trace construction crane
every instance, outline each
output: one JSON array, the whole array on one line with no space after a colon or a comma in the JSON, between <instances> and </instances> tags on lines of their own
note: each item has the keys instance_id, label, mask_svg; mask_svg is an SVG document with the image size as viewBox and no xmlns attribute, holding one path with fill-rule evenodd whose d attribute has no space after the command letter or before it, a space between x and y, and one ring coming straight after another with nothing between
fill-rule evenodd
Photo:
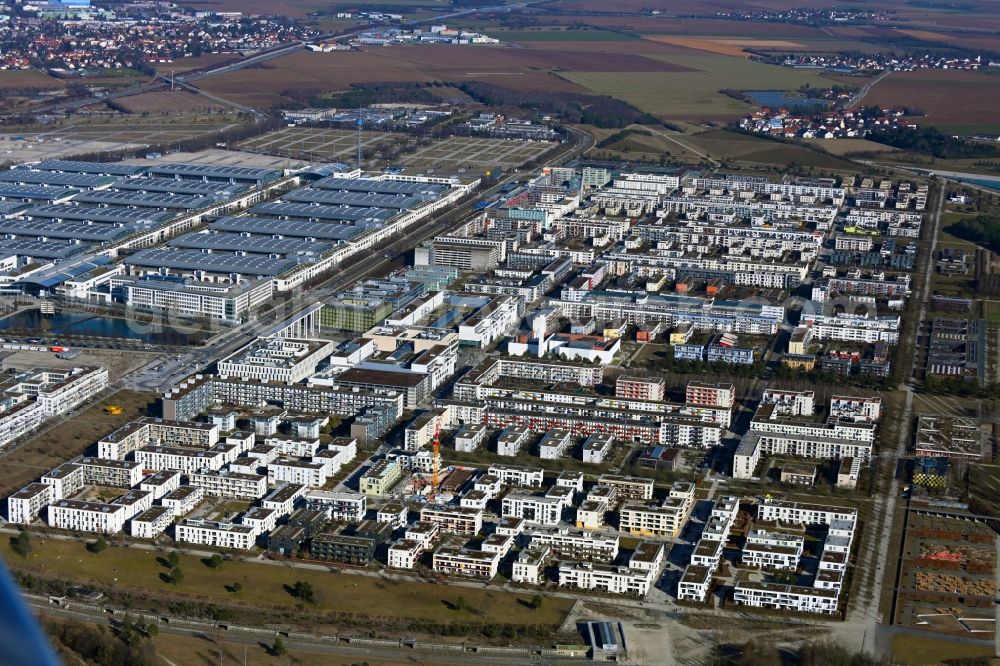
<instances>
[{"instance_id":1,"label":"construction crane","mask_svg":"<svg viewBox=\"0 0 1000 666\"><path fill-rule=\"evenodd\" d=\"M440 457L440 442L441 416L439 415L435 420L435 426L433 440L433 457L432 478L430 498L435 499L439 485Z\"/></svg>"}]
</instances>

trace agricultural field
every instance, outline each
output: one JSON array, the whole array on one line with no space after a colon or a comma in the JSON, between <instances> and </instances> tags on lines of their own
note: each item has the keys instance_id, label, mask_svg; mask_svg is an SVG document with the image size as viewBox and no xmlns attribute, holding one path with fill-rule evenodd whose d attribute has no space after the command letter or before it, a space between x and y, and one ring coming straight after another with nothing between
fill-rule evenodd
<instances>
[{"instance_id":1,"label":"agricultural field","mask_svg":"<svg viewBox=\"0 0 1000 666\"><path fill-rule=\"evenodd\" d=\"M744 114L749 110L748 104L718 92L724 89L794 90L806 84L819 85L824 82L817 72L808 72L764 64L723 55L674 55L655 57L686 69L678 72L561 72L560 76L598 94L606 94L626 101L651 114L666 118L717 120L732 120Z\"/></svg>"},{"instance_id":2,"label":"agricultural field","mask_svg":"<svg viewBox=\"0 0 1000 666\"><path fill-rule=\"evenodd\" d=\"M184 58L167 63L156 63L155 68L158 75L170 76L171 73L180 74L200 69L209 68L240 59L238 54L210 53L196 57Z\"/></svg>"},{"instance_id":3,"label":"agricultural field","mask_svg":"<svg viewBox=\"0 0 1000 666\"><path fill-rule=\"evenodd\" d=\"M984 73L931 70L915 72L894 73L876 84L864 99L864 103L886 106L905 106L921 109L926 115L915 120L919 125L947 126L954 131L966 126L975 131L989 131L1000 132L1000 118L997 114L997 109L1000 105L1000 77Z\"/></svg>"},{"instance_id":4,"label":"agricultural field","mask_svg":"<svg viewBox=\"0 0 1000 666\"><path fill-rule=\"evenodd\" d=\"M741 166L780 166L785 167L793 163L801 166L824 170L856 172L858 166L832 155L827 155L793 143L780 142L724 130L712 130L683 138L687 145L717 160L737 163Z\"/></svg>"},{"instance_id":5,"label":"agricultural field","mask_svg":"<svg viewBox=\"0 0 1000 666\"><path fill-rule=\"evenodd\" d=\"M209 99L184 90L164 91L144 93L116 99L114 104L129 113L156 115L171 115L189 113L223 112L223 107Z\"/></svg>"},{"instance_id":6,"label":"agricultural field","mask_svg":"<svg viewBox=\"0 0 1000 666\"><path fill-rule=\"evenodd\" d=\"M398 133L364 131L361 135L361 145L366 166L373 167L392 165L403 166L415 172L429 172L432 168L439 176L468 172L472 175L481 175L481 171L491 167L514 168L541 155L552 147L551 143L514 141L499 139L468 137L452 137L432 141ZM285 128L242 142L238 148L245 151L313 161L341 161L352 163L357 159L357 133L351 130L302 128ZM380 153L381 148L395 147L399 154L394 157Z\"/></svg>"},{"instance_id":7,"label":"agricultural field","mask_svg":"<svg viewBox=\"0 0 1000 666\"><path fill-rule=\"evenodd\" d=\"M0 91L5 91L13 89L33 88L42 89L60 89L66 86L63 81L38 70L9 70L7 71L0 71Z\"/></svg>"}]
</instances>

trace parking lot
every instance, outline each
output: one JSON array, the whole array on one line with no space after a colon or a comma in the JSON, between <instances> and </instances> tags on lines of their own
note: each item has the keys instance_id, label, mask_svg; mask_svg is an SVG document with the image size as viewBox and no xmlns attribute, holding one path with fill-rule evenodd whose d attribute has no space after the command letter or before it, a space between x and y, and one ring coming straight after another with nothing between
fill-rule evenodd
<instances>
[{"instance_id":1,"label":"parking lot","mask_svg":"<svg viewBox=\"0 0 1000 666\"><path fill-rule=\"evenodd\" d=\"M412 172L442 175L470 174L478 175L490 168L512 169L541 155L553 147L553 143L470 137L453 137L431 140L401 133L361 131L360 142L366 169L390 165L401 166ZM358 132L350 130L289 127L242 142L239 146L242 151L315 161L340 161L352 164L357 162Z\"/></svg>"}]
</instances>

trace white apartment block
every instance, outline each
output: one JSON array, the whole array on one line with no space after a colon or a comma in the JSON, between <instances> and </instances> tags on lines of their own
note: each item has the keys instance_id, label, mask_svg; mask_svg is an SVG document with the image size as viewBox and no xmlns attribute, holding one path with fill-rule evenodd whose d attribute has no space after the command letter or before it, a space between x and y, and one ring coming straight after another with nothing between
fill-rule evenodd
<instances>
[{"instance_id":1,"label":"white apartment block","mask_svg":"<svg viewBox=\"0 0 1000 666\"><path fill-rule=\"evenodd\" d=\"M769 583L742 582L736 585L734 592L734 602L740 605L762 608L814 613L833 614L837 611L839 595L838 591L821 589L815 587Z\"/></svg>"},{"instance_id":2,"label":"white apartment block","mask_svg":"<svg viewBox=\"0 0 1000 666\"><path fill-rule=\"evenodd\" d=\"M494 464L489 468L488 473L499 478L501 485L514 486L530 488L539 488L543 485L544 471L542 468L526 468L507 465Z\"/></svg>"},{"instance_id":3,"label":"white apartment block","mask_svg":"<svg viewBox=\"0 0 1000 666\"><path fill-rule=\"evenodd\" d=\"M229 522L220 522L195 519L187 519L175 526L175 538L177 542L233 549L248 550L255 545L258 534L253 527Z\"/></svg>"},{"instance_id":4,"label":"white apartment block","mask_svg":"<svg viewBox=\"0 0 1000 666\"><path fill-rule=\"evenodd\" d=\"M143 466L138 462L84 457L71 461L80 466L83 477L83 484L88 485L99 485L130 488L139 484L143 478Z\"/></svg>"},{"instance_id":5,"label":"white apartment block","mask_svg":"<svg viewBox=\"0 0 1000 666\"><path fill-rule=\"evenodd\" d=\"M597 590L613 594L623 594L640 597L646 596L651 589L656 578L653 572L646 570L636 570L620 566L595 564L591 562L569 562L558 565L558 582L561 587L589 590Z\"/></svg>"},{"instance_id":6,"label":"white apartment block","mask_svg":"<svg viewBox=\"0 0 1000 666\"><path fill-rule=\"evenodd\" d=\"M204 493L209 496L253 500L263 497L267 491L267 477L260 475L244 474L219 470L188 474L189 485L197 486L203 489Z\"/></svg>"},{"instance_id":7,"label":"white apartment block","mask_svg":"<svg viewBox=\"0 0 1000 666\"><path fill-rule=\"evenodd\" d=\"M159 500L164 496L180 487L182 474L178 471L174 470L162 470L151 475L142 480L139 485L139 489L151 492L154 500Z\"/></svg>"},{"instance_id":8,"label":"white apartment block","mask_svg":"<svg viewBox=\"0 0 1000 666\"><path fill-rule=\"evenodd\" d=\"M408 519L408 507L402 501L390 501L379 507L376 513L376 521L389 524L394 528L401 528L406 526Z\"/></svg>"},{"instance_id":9,"label":"white apartment block","mask_svg":"<svg viewBox=\"0 0 1000 666\"><path fill-rule=\"evenodd\" d=\"M876 396L870 397L831 396L829 419L841 419L849 421L876 422L881 419L882 409L881 397Z\"/></svg>"},{"instance_id":10,"label":"white apartment block","mask_svg":"<svg viewBox=\"0 0 1000 666\"><path fill-rule=\"evenodd\" d=\"M765 522L797 524L805 525L818 524L830 525L835 521L841 521L845 524L856 525L857 512L854 508L780 501L776 500L766 500L757 504L757 520Z\"/></svg>"},{"instance_id":11,"label":"white apartment block","mask_svg":"<svg viewBox=\"0 0 1000 666\"><path fill-rule=\"evenodd\" d=\"M614 447L615 439L613 435L605 433L594 433L587 438L584 442L582 450L582 460L584 463L597 464L603 463Z\"/></svg>"},{"instance_id":12,"label":"white apartment block","mask_svg":"<svg viewBox=\"0 0 1000 666\"><path fill-rule=\"evenodd\" d=\"M314 456L320 448L320 443L318 439L302 439L291 437L274 435L264 438L263 444L276 447L280 455L298 458L304 458Z\"/></svg>"},{"instance_id":13,"label":"white apartment block","mask_svg":"<svg viewBox=\"0 0 1000 666\"><path fill-rule=\"evenodd\" d=\"M349 522L359 522L364 519L367 509L367 496L361 493L314 490L309 490L304 498L307 509L326 512L331 520Z\"/></svg>"},{"instance_id":14,"label":"white apartment block","mask_svg":"<svg viewBox=\"0 0 1000 666\"><path fill-rule=\"evenodd\" d=\"M693 564L689 564L685 569L678 583L678 600L702 603L706 601L712 584L713 570L708 567Z\"/></svg>"},{"instance_id":15,"label":"white apartment block","mask_svg":"<svg viewBox=\"0 0 1000 666\"><path fill-rule=\"evenodd\" d=\"M327 480L327 466L321 463L284 460L280 460L270 463L267 467L267 478L269 484L286 483L293 483L300 484L310 487L321 487L325 485Z\"/></svg>"},{"instance_id":16,"label":"white apartment block","mask_svg":"<svg viewBox=\"0 0 1000 666\"><path fill-rule=\"evenodd\" d=\"M554 486L561 488L570 488L576 493L583 493L584 474L581 472L565 470L556 478Z\"/></svg>"},{"instance_id":17,"label":"white apartment block","mask_svg":"<svg viewBox=\"0 0 1000 666\"><path fill-rule=\"evenodd\" d=\"M138 514L152 507L153 500L153 496L152 492L136 489L132 489L120 497L110 503L125 507L126 511L124 517L126 521L130 520Z\"/></svg>"},{"instance_id":18,"label":"white apartment block","mask_svg":"<svg viewBox=\"0 0 1000 666\"><path fill-rule=\"evenodd\" d=\"M123 529L126 518L126 506L97 502L62 499L48 506L48 523L50 527L75 531L108 534L116 534Z\"/></svg>"},{"instance_id":19,"label":"white apartment block","mask_svg":"<svg viewBox=\"0 0 1000 666\"><path fill-rule=\"evenodd\" d=\"M0 401L0 448L26 434L36 431L44 416L43 407L36 401L32 401L25 395L9 396Z\"/></svg>"},{"instance_id":20,"label":"white apartment block","mask_svg":"<svg viewBox=\"0 0 1000 666\"><path fill-rule=\"evenodd\" d=\"M675 538L680 535L694 505L694 484L675 481L667 498L659 504L635 500L626 500L619 510L619 529L624 532L644 536L669 537Z\"/></svg>"},{"instance_id":21,"label":"white apartment block","mask_svg":"<svg viewBox=\"0 0 1000 666\"><path fill-rule=\"evenodd\" d=\"M550 550L546 547L537 548L531 547L520 551L517 558L512 562L512 570L511 581L515 583L535 585L541 584L544 579L544 569L550 557Z\"/></svg>"},{"instance_id":22,"label":"white apartment block","mask_svg":"<svg viewBox=\"0 0 1000 666\"><path fill-rule=\"evenodd\" d=\"M225 463L225 454L221 451L211 451L168 446L144 446L134 452L135 459L144 469L161 470L177 470L189 475L202 470L219 470Z\"/></svg>"},{"instance_id":23,"label":"white apartment block","mask_svg":"<svg viewBox=\"0 0 1000 666\"><path fill-rule=\"evenodd\" d=\"M667 550L662 543L650 541L641 541L636 546L632 554L629 559L628 568L636 570L648 570L658 575L663 568L666 562Z\"/></svg>"},{"instance_id":24,"label":"white apartment block","mask_svg":"<svg viewBox=\"0 0 1000 666\"><path fill-rule=\"evenodd\" d=\"M175 490L170 492L161 499L161 505L170 509L174 517L181 517L193 511L201 502L204 498L205 494L202 487L189 485L190 486L182 486Z\"/></svg>"},{"instance_id":25,"label":"white apartment block","mask_svg":"<svg viewBox=\"0 0 1000 666\"><path fill-rule=\"evenodd\" d=\"M535 548L548 548L551 555L566 560L582 560L612 562L619 554L619 538L617 534L609 534L576 529L560 528L553 529L533 528L525 531L525 537L529 546Z\"/></svg>"},{"instance_id":26,"label":"white apartment block","mask_svg":"<svg viewBox=\"0 0 1000 666\"><path fill-rule=\"evenodd\" d=\"M456 452L471 453L479 449L486 441L488 429L484 424L478 423L464 425L454 437Z\"/></svg>"},{"instance_id":27,"label":"white apartment block","mask_svg":"<svg viewBox=\"0 0 1000 666\"><path fill-rule=\"evenodd\" d=\"M497 455L515 457L527 443L531 436L531 431L526 428L518 426L510 426L500 433L497 443Z\"/></svg>"},{"instance_id":28,"label":"white apartment block","mask_svg":"<svg viewBox=\"0 0 1000 666\"><path fill-rule=\"evenodd\" d=\"M566 503L560 498L533 495L512 491L505 496L502 502L501 516L523 518L526 522L547 525L556 525L560 522L562 513Z\"/></svg>"},{"instance_id":29,"label":"white apartment block","mask_svg":"<svg viewBox=\"0 0 1000 666\"><path fill-rule=\"evenodd\" d=\"M8 388L6 392L23 392L34 397L41 407L45 418L67 413L89 400L108 387L109 376L107 369L96 367L79 367L65 370L47 369L33 370L31 376L20 380L16 386Z\"/></svg>"},{"instance_id":30,"label":"white apartment block","mask_svg":"<svg viewBox=\"0 0 1000 666\"><path fill-rule=\"evenodd\" d=\"M703 566L715 571L721 563L724 549L724 542L705 538L701 538L697 543L691 557L690 564L698 566Z\"/></svg>"},{"instance_id":31,"label":"white apartment block","mask_svg":"<svg viewBox=\"0 0 1000 666\"><path fill-rule=\"evenodd\" d=\"M251 527L257 535L263 535L275 529L279 515L277 511L273 509L261 507L252 507L240 517L240 524Z\"/></svg>"},{"instance_id":32,"label":"white apartment block","mask_svg":"<svg viewBox=\"0 0 1000 666\"><path fill-rule=\"evenodd\" d=\"M442 505L429 505L422 507L420 514L420 521L438 523L442 532L473 535L477 534L482 530L483 514L482 510Z\"/></svg>"},{"instance_id":33,"label":"white apartment block","mask_svg":"<svg viewBox=\"0 0 1000 666\"><path fill-rule=\"evenodd\" d=\"M441 529L438 523L418 521L405 529L404 539L419 542L425 549L429 548L440 539L440 535Z\"/></svg>"},{"instance_id":34,"label":"white apartment block","mask_svg":"<svg viewBox=\"0 0 1000 666\"><path fill-rule=\"evenodd\" d=\"M739 514L739 497L728 495L717 499L702 531L701 539L724 543L728 540L731 529Z\"/></svg>"},{"instance_id":35,"label":"white apartment block","mask_svg":"<svg viewBox=\"0 0 1000 666\"><path fill-rule=\"evenodd\" d=\"M442 547L433 553L432 569L436 572L451 575L455 575L487 579L492 579L497 575L501 556L497 552L468 551L456 548Z\"/></svg>"},{"instance_id":36,"label":"white apartment block","mask_svg":"<svg viewBox=\"0 0 1000 666\"><path fill-rule=\"evenodd\" d=\"M539 446L539 457L542 459L554 460L564 455L572 445L574 440L570 432L563 430L551 430L545 434Z\"/></svg>"},{"instance_id":37,"label":"white apartment block","mask_svg":"<svg viewBox=\"0 0 1000 666\"><path fill-rule=\"evenodd\" d=\"M171 509L165 506L152 506L130 520L130 533L133 537L147 539L155 539L166 531L169 526L173 523L174 515Z\"/></svg>"},{"instance_id":38,"label":"white apartment block","mask_svg":"<svg viewBox=\"0 0 1000 666\"><path fill-rule=\"evenodd\" d=\"M494 533L489 535L482 541L480 546L483 553L496 553L502 560L510 551L514 545L515 538L511 535Z\"/></svg>"},{"instance_id":39,"label":"white apartment block","mask_svg":"<svg viewBox=\"0 0 1000 666\"><path fill-rule=\"evenodd\" d=\"M779 532L771 532L761 529L752 529L748 535L741 556L741 560L744 565L757 568L796 571L804 548L804 536Z\"/></svg>"},{"instance_id":40,"label":"white apartment block","mask_svg":"<svg viewBox=\"0 0 1000 666\"><path fill-rule=\"evenodd\" d=\"M60 465L42 476L40 482L52 488L52 501L68 498L81 490L84 485L83 468L76 464L71 462Z\"/></svg>"},{"instance_id":41,"label":"white apartment block","mask_svg":"<svg viewBox=\"0 0 1000 666\"><path fill-rule=\"evenodd\" d=\"M299 383L315 373L317 365L332 354L336 347L332 341L283 338L274 337L261 339L218 363L218 375L223 378L255 379L266 382Z\"/></svg>"},{"instance_id":42,"label":"white apartment block","mask_svg":"<svg viewBox=\"0 0 1000 666\"><path fill-rule=\"evenodd\" d=\"M183 446L206 449L210 448L219 442L219 428L215 425L197 422L164 420L146 417L129 423L106 436L98 442L98 457L108 459L123 459L130 453L148 445Z\"/></svg>"},{"instance_id":43,"label":"white apartment block","mask_svg":"<svg viewBox=\"0 0 1000 666\"><path fill-rule=\"evenodd\" d=\"M774 414L782 416L812 416L815 411L815 395L813 391L799 391L772 389L767 389L763 392L762 403L775 405Z\"/></svg>"},{"instance_id":44,"label":"white apartment block","mask_svg":"<svg viewBox=\"0 0 1000 666\"><path fill-rule=\"evenodd\" d=\"M836 315L810 314L803 313L802 324L810 328L815 340L832 340L869 343L873 344L879 342L890 344L898 344L901 320L900 316L889 316L870 318L866 316L842 314Z\"/></svg>"},{"instance_id":45,"label":"white apartment block","mask_svg":"<svg viewBox=\"0 0 1000 666\"><path fill-rule=\"evenodd\" d=\"M410 570L414 569L426 547L420 542L407 539L401 539L392 544L388 550L388 567L393 568Z\"/></svg>"},{"instance_id":46,"label":"white apartment block","mask_svg":"<svg viewBox=\"0 0 1000 666\"><path fill-rule=\"evenodd\" d=\"M25 525L29 525L39 517L41 510L47 506L52 500L52 486L38 482L27 485L9 496L7 500L7 520L11 523Z\"/></svg>"},{"instance_id":47,"label":"white apartment block","mask_svg":"<svg viewBox=\"0 0 1000 666\"><path fill-rule=\"evenodd\" d=\"M577 507L575 524L577 528L592 530L599 529L604 527L609 509L609 502L603 498L596 499L586 499Z\"/></svg>"},{"instance_id":48,"label":"white apartment block","mask_svg":"<svg viewBox=\"0 0 1000 666\"><path fill-rule=\"evenodd\" d=\"M298 500L306 494L307 488L302 484L284 483L269 492L261 499L261 507L274 510L280 516L286 516L292 513Z\"/></svg>"}]
</instances>

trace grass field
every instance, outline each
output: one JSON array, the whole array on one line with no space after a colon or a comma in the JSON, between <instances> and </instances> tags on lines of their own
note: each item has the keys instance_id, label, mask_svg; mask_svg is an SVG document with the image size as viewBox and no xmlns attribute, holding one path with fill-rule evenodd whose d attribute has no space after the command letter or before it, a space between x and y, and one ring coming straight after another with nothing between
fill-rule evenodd
<instances>
[{"instance_id":1,"label":"grass field","mask_svg":"<svg viewBox=\"0 0 1000 666\"><path fill-rule=\"evenodd\" d=\"M991 648L977 645L964 644L959 641L953 641L900 634L892 637L892 653L897 663L913 666L930 666L940 664L946 659L953 659L970 658L984 656L991 656L995 653Z\"/></svg>"},{"instance_id":2,"label":"grass field","mask_svg":"<svg viewBox=\"0 0 1000 666\"><path fill-rule=\"evenodd\" d=\"M183 90L168 91L168 90L143 93L117 99L115 103L129 112L138 114L163 115L212 112L225 110L222 106L205 97Z\"/></svg>"},{"instance_id":3,"label":"grass field","mask_svg":"<svg viewBox=\"0 0 1000 666\"><path fill-rule=\"evenodd\" d=\"M693 70L680 72L561 72L561 76L596 93L609 95L629 102L646 112L665 118L698 119L733 119L745 113L751 108L745 103L720 93L721 89L748 90L793 90L805 84L817 85L822 80L816 72L807 72L759 63L744 59L721 55L670 55L653 57Z\"/></svg>"},{"instance_id":4,"label":"grass field","mask_svg":"<svg viewBox=\"0 0 1000 666\"><path fill-rule=\"evenodd\" d=\"M83 543L51 540L35 536L33 552L25 560L10 550L9 538L0 539L0 553L13 568L38 571L119 588L149 589L160 592L177 592L208 600L214 599L251 605L275 605L293 608L300 602L284 588L300 580L311 583L318 595L316 609L352 613L359 616L440 621L456 621L554 625L560 624L574 602L551 597L536 611L526 606L532 595L428 583L392 581L365 576L287 568L283 565L230 561L218 569L209 568L197 556L181 555L179 563L185 578L176 588L159 577L169 570L156 561L163 555L153 551L113 547L99 554L90 553ZM451 611L459 597L463 597L467 610ZM243 590L236 595L225 588L239 581Z\"/></svg>"},{"instance_id":5,"label":"grass field","mask_svg":"<svg viewBox=\"0 0 1000 666\"><path fill-rule=\"evenodd\" d=\"M714 130L683 138L686 143L715 159L749 165L787 166L793 162L802 166L841 171L856 172L858 166L834 156L824 154L796 144L775 141L723 130Z\"/></svg>"},{"instance_id":6,"label":"grass field","mask_svg":"<svg viewBox=\"0 0 1000 666\"><path fill-rule=\"evenodd\" d=\"M57 89L65 87L65 85L63 81L37 70L10 70L6 71L0 71L0 90L6 90L24 88Z\"/></svg>"},{"instance_id":7,"label":"grass field","mask_svg":"<svg viewBox=\"0 0 1000 666\"><path fill-rule=\"evenodd\" d=\"M82 454L101 437L130 421L149 414L149 409L157 398L156 394L127 391L123 390L97 403L48 430L4 457L0 466L0 496L5 496L39 477L43 473L74 456ZM123 414L116 416L105 414L102 409L109 404L123 407Z\"/></svg>"}]
</instances>

